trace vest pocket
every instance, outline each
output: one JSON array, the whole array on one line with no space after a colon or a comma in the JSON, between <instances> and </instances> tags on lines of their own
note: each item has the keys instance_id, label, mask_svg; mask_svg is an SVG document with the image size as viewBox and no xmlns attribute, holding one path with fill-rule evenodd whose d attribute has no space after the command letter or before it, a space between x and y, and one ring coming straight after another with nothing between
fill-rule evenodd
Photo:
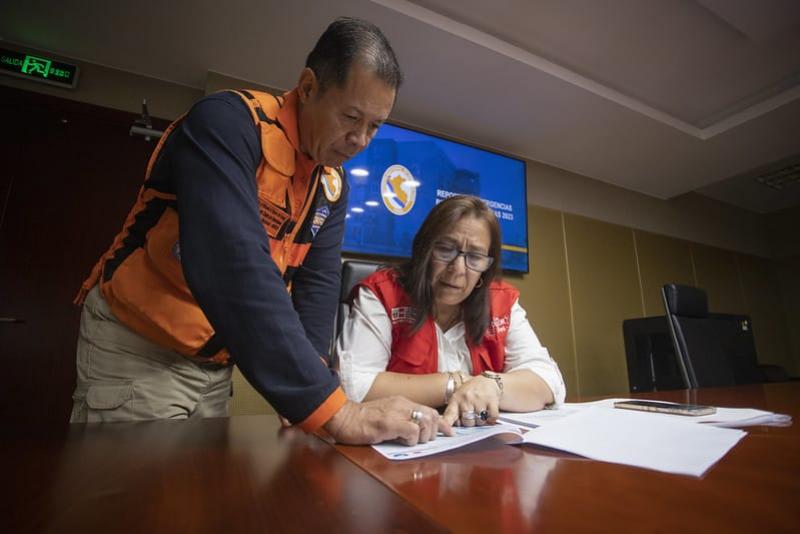
<instances>
[{"instance_id":1,"label":"vest pocket","mask_svg":"<svg viewBox=\"0 0 800 534\"><path fill-rule=\"evenodd\" d=\"M257 176L257 186L260 199L267 201L282 209L287 211L287 193L290 186L290 175L285 175L267 165L262 167Z\"/></svg>"}]
</instances>

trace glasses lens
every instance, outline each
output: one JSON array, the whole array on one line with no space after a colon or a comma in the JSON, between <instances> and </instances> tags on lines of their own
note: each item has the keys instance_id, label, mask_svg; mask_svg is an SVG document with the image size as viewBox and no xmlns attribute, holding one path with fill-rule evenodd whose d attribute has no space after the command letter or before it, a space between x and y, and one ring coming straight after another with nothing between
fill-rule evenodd
<instances>
[{"instance_id":1,"label":"glasses lens","mask_svg":"<svg viewBox=\"0 0 800 534\"><path fill-rule=\"evenodd\" d=\"M435 259L445 262L449 262L453 260L458 254L458 249L452 246L444 244L436 244L433 249L433 255Z\"/></svg>"},{"instance_id":2,"label":"glasses lens","mask_svg":"<svg viewBox=\"0 0 800 534\"><path fill-rule=\"evenodd\" d=\"M486 271L491 264L493 259L492 257L477 253L467 253L466 256L466 263L469 268L476 271L481 272Z\"/></svg>"}]
</instances>

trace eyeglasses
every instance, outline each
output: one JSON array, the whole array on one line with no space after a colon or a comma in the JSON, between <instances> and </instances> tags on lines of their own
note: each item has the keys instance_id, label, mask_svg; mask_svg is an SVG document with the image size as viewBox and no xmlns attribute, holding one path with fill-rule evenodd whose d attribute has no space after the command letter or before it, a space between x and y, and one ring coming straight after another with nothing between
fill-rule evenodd
<instances>
[{"instance_id":1,"label":"eyeglasses","mask_svg":"<svg viewBox=\"0 0 800 534\"><path fill-rule=\"evenodd\" d=\"M466 267L477 272L484 272L492 265L494 258L485 254L469 251L463 251L450 244L444 243L437 243L433 245L432 256L434 260L450 264L460 256L464 255Z\"/></svg>"}]
</instances>

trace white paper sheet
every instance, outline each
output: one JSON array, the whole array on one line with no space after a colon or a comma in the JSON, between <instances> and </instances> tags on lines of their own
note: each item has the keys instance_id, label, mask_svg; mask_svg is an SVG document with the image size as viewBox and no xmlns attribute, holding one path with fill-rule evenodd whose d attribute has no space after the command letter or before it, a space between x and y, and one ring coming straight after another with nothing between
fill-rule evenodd
<instances>
[{"instance_id":1,"label":"white paper sheet","mask_svg":"<svg viewBox=\"0 0 800 534\"><path fill-rule=\"evenodd\" d=\"M521 432L517 426L499 423L498 424L478 427L453 427L455 435L451 437L439 434L436 439L423 444L419 444L415 446L408 446L397 443L389 442L371 446L385 457L391 460L404 460L418 458L435 454L462 447L495 435L506 433L516 435L521 443Z\"/></svg>"},{"instance_id":2,"label":"white paper sheet","mask_svg":"<svg viewBox=\"0 0 800 534\"><path fill-rule=\"evenodd\" d=\"M701 423L720 427L735 428L758 425L777 426L787 426L792 424L791 416L761 410L746 408L733 408L717 407L717 413L704 416L688 416L647 412L650 415L657 418L678 420L695 423ZM614 398L584 403L565 403L558 409L524 413L501 413L500 417L503 421L528 427L536 427L545 425L593 407L601 407L612 410L614 402L633 399Z\"/></svg>"},{"instance_id":3,"label":"white paper sheet","mask_svg":"<svg viewBox=\"0 0 800 534\"><path fill-rule=\"evenodd\" d=\"M599 460L647 468L665 472L695 476L700 476L722 457L746 435L745 431L707 426L669 418L651 417L654 414L592 406L562 419L551 422L529 431L523 437L523 442L545 446Z\"/></svg>"},{"instance_id":4,"label":"white paper sheet","mask_svg":"<svg viewBox=\"0 0 800 534\"><path fill-rule=\"evenodd\" d=\"M501 433L515 436L511 443L527 443L545 446L597 460L635 466L683 475L700 476L718 461L745 436L746 432L721 427L754 424L791 425L791 417L755 409L718 408L716 414L694 417L617 409L612 407L614 402L626 399L605 399L588 403L566 403L558 409L526 413L501 413L502 422L498 425L472 428L455 427L456 437L446 437L441 435L431 442L410 447L395 443L386 443L372 446L381 454L391 460L403 460L423 457L455 449ZM517 425L532 429L525 434Z\"/></svg>"}]
</instances>

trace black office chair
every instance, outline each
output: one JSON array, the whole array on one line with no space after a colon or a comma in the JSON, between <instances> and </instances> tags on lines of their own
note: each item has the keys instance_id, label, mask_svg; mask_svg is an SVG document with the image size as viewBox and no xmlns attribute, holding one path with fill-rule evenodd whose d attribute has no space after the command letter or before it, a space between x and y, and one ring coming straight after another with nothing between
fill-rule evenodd
<instances>
[{"instance_id":1,"label":"black office chair","mask_svg":"<svg viewBox=\"0 0 800 534\"><path fill-rule=\"evenodd\" d=\"M342 329L345 316L349 313L349 305L348 300L353 287L359 282L377 270L382 264L373 262L353 260L345 260L342 265L341 287L340 291L339 304L334 325L334 330L330 350L332 367L338 367L338 361L334 361L335 355L334 348L338 337Z\"/></svg>"},{"instance_id":2,"label":"black office chair","mask_svg":"<svg viewBox=\"0 0 800 534\"><path fill-rule=\"evenodd\" d=\"M623 329L629 385L630 392L643 392L682 389L688 387L684 381L675 351L672 345L668 324L665 316L656 316L623 320Z\"/></svg>"},{"instance_id":3,"label":"black office chair","mask_svg":"<svg viewBox=\"0 0 800 534\"><path fill-rule=\"evenodd\" d=\"M685 381L690 388L721 386L761 382L764 377L758 367L756 352L752 332L752 325L749 316L709 313L706 292L701 289L677 284L668 284L662 287L662 296L667 316L670 335L675 352L679 355L678 361Z\"/></svg>"}]
</instances>

